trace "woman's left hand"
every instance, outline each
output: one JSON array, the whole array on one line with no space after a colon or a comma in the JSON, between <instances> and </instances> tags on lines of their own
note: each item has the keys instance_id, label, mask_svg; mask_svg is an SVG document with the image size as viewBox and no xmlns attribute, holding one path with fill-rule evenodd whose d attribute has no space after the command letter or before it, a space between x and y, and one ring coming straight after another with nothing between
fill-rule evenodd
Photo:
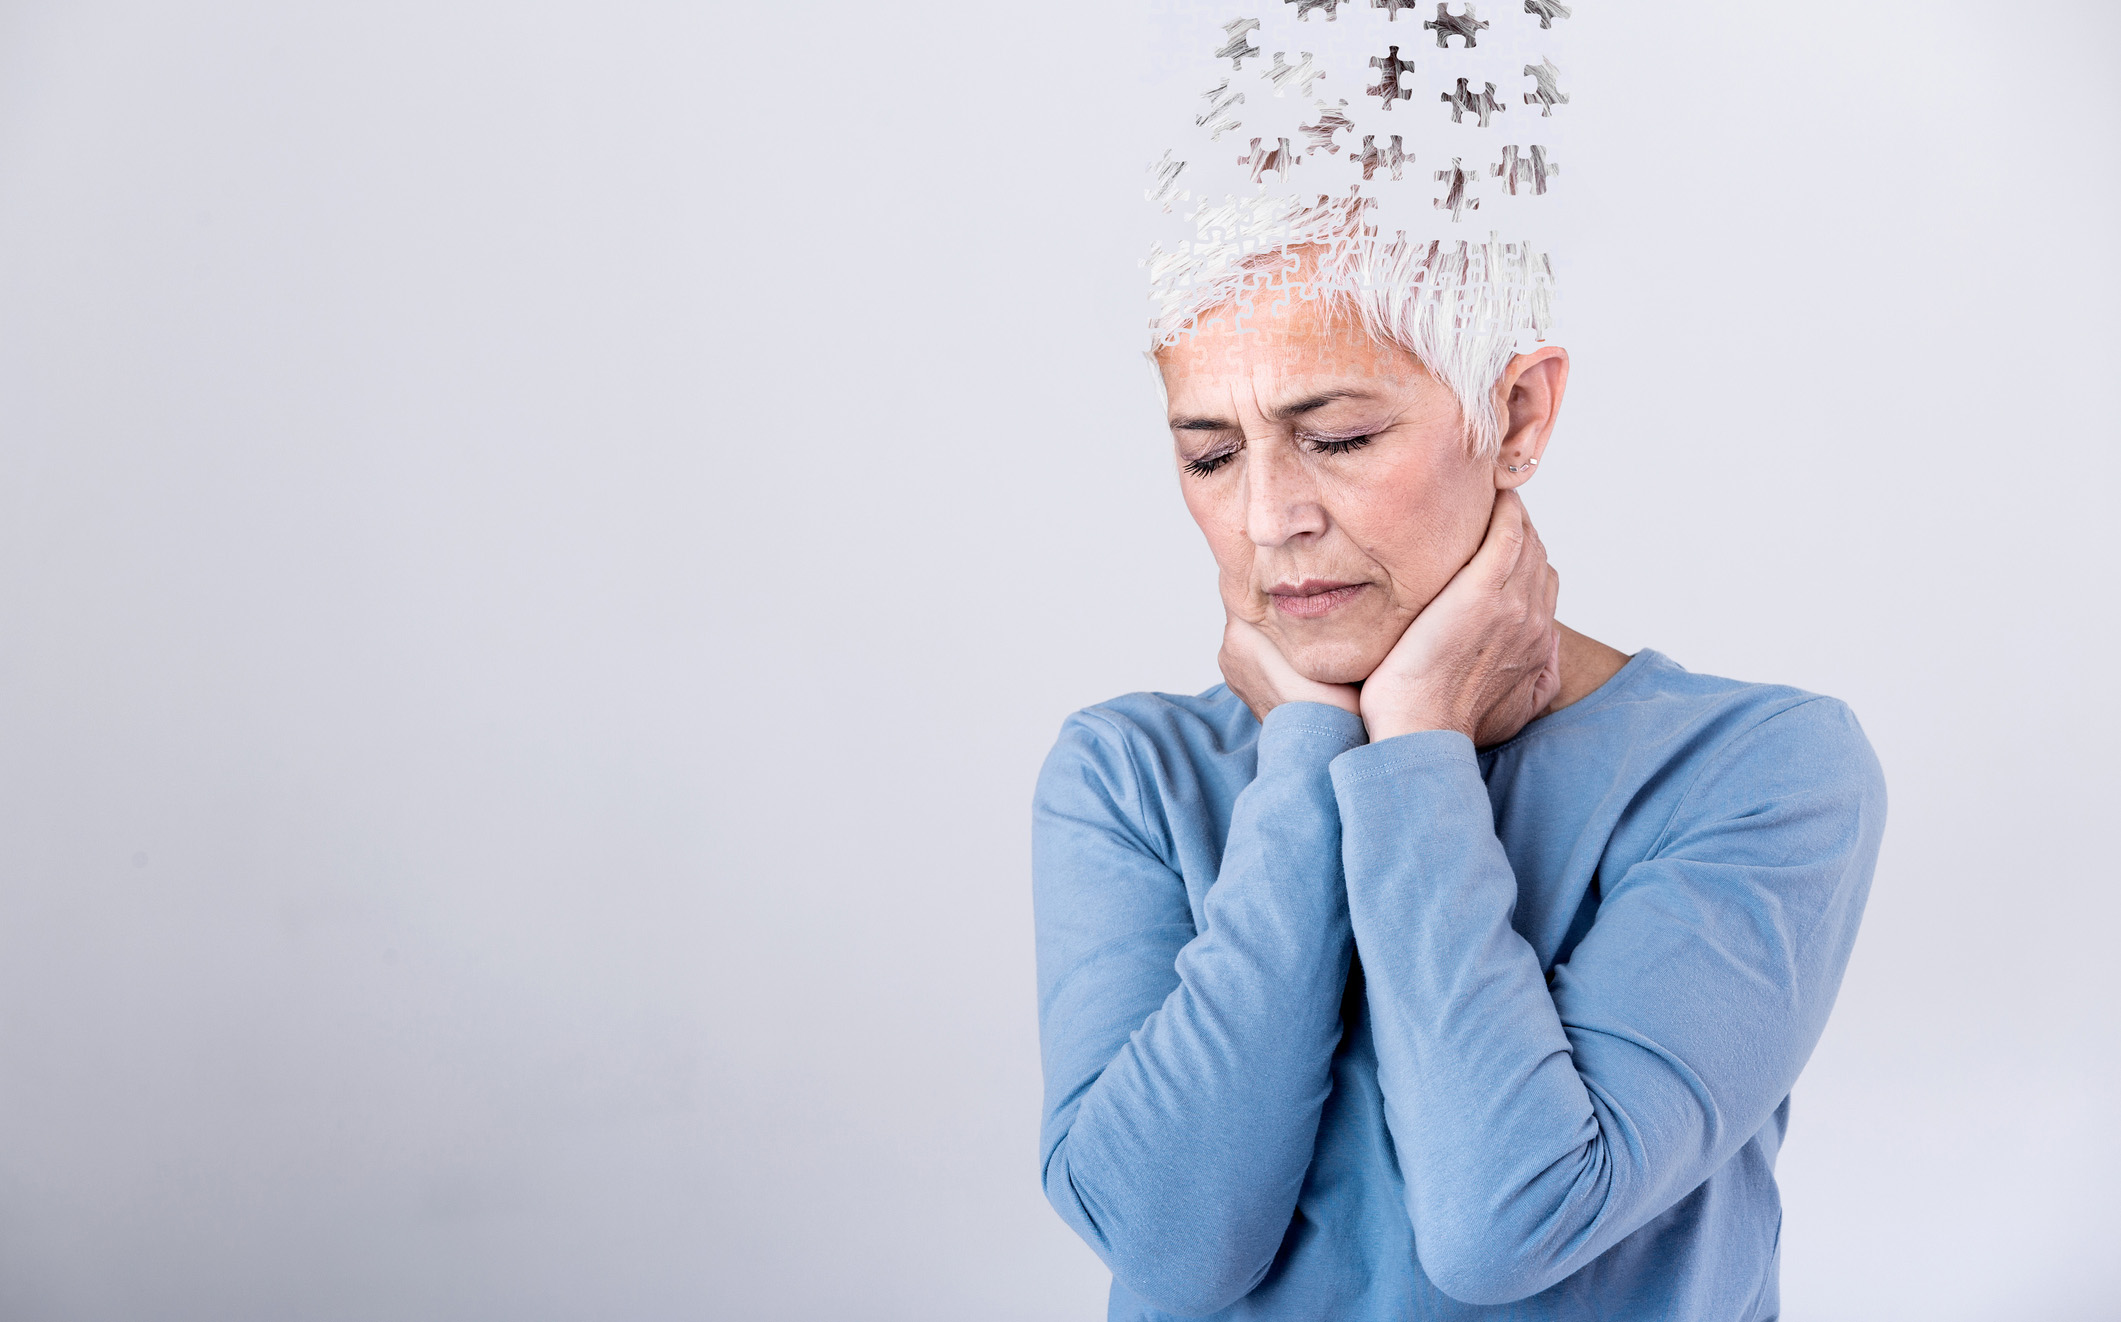
<instances>
[{"instance_id":1,"label":"woman's left hand","mask_svg":"<svg viewBox=\"0 0 2121 1322\"><path fill-rule=\"evenodd\" d=\"M1483 747L1509 739L1550 704L1560 689L1559 630L1553 619L1559 580L1516 492L1506 490L1498 495L1485 541L1475 555L1421 612L1360 689L1360 711L1372 742L1419 730L1456 729Z\"/></svg>"}]
</instances>

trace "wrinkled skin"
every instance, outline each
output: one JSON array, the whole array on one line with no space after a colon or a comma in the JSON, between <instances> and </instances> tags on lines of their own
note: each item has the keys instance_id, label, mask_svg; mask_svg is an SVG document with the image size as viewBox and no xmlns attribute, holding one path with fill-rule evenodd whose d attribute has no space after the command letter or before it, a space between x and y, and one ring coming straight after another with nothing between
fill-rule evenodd
<instances>
[{"instance_id":1,"label":"wrinkled skin","mask_svg":"<svg viewBox=\"0 0 2121 1322\"><path fill-rule=\"evenodd\" d=\"M1373 741L1422 730L1457 730L1483 746L1506 740L1536 716L1574 701L1616 671L1626 657L1556 623L1559 580L1515 490L1533 477L1559 412L1568 374L1567 355L1554 347L1512 358L1495 389L1505 431L1499 456L1482 460L1469 451L1456 398L1409 353L1374 341L1352 322L1333 319L1312 302L1295 300L1252 317L1243 335L1220 323L1159 353L1184 496L1215 557L1227 620L1221 663L1228 684L1260 718L1285 701L1322 701L1360 714Z\"/></svg>"}]
</instances>

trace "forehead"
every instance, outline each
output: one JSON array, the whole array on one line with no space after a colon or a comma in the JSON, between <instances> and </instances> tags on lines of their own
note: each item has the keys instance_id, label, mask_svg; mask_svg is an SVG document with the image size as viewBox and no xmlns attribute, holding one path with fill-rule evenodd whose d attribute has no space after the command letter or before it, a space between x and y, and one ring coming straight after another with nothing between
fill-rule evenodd
<instances>
[{"instance_id":1,"label":"forehead","mask_svg":"<svg viewBox=\"0 0 2121 1322\"><path fill-rule=\"evenodd\" d=\"M1198 330L1157 351L1156 358L1171 394L1226 390L1242 384L1249 388L1297 388L1360 381L1373 387L1385 382L1414 388L1427 376L1418 359L1404 349L1380 341L1365 330L1358 317L1317 298L1290 296L1280 300L1271 291L1259 291L1248 306L1233 303L1206 313L1198 320Z\"/></svg>"}]
</instances>

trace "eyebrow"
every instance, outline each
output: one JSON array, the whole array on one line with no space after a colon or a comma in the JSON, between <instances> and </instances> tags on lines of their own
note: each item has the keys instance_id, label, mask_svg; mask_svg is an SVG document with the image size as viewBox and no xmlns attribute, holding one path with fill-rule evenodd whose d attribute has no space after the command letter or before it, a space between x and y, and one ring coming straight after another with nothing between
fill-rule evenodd
<instances>
[{"instance_id":1,"label":"eyebrow","mask_svg":"<svg viewBox=\"0 0 2121 1322\"><path fill-rule=\"evenodd\" d=\"M1316 410L1332 403L1347 400L1372 400L1377 397L1367 391L1353 388L1337 388L1310 395L1270 411L1266 414L1270 421L1282 422ZM1177 415L1170 418L1169 425L1174 430L1209 431L1238 431L1236 423L1223 419L1205 416Z\"/></svg>"}]
</instances>

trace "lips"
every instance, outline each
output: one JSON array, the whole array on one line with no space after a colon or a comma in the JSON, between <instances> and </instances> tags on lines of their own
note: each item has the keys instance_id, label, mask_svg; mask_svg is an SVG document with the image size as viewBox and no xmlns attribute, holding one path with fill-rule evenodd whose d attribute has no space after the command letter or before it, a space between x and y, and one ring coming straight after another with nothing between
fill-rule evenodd
<instances>
[{"instance_id":1,"label":"lips","mask_svg":"<svg viewBox=\"0 0 2121 1322\"><path fill-rule=\"evenodd\" d=\"M1278 585L1268 590L1275 607L1282 614L1305 619L1315 619L1328 615L1358 595L1368 585L1361 583L1346 583L1324 580L1308 579L1293 585Z\"/></svg>"}]
</instances>

